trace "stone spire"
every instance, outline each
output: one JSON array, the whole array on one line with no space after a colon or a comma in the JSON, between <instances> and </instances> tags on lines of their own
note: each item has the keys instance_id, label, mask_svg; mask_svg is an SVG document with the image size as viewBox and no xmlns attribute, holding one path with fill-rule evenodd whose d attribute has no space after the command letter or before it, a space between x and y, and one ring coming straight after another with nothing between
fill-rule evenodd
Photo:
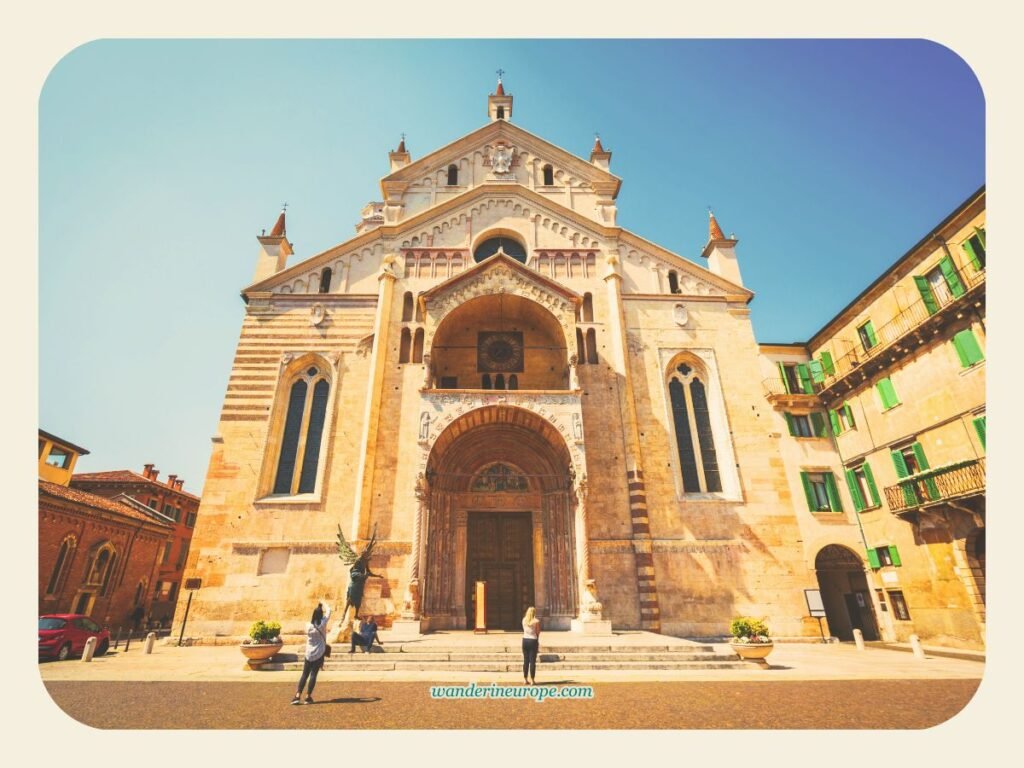
<instances>
[{"instance_id":1,"label":"stone spire","mask_svg":"<svg viewBox=\"0 0 1024 768\"><path fill-rule=\"evenodd\" d=\"M511 94L506 94L502 81L503 69L497 70L498 78L497 86L494 94L488 95L488 114L491 121L502 120L508 121L511 119L513 98Z\"/></svg>"},{"instance_id":2,"label":"stone spire","mask_svg":"<svg viewBox=\"0 0 1024 768\"><path fill-rule=\"evenodd\" d=\"M723 240L727 239L723 233L711 209L709 207L709 241L719 240Z\"/></svg>"},{"instance_id":3,"label":"stone spire","mask_svg":"<svg viewBox=\"0 0 1024 768\"><path fill-rule=\"evenodd\" d=\"M733 237L726 237L723 232L710 208L709 209L709 239L700 256L708 259L708 269L713 273L722 277L739 286L743 285L735 250L738 240Z\"/></svg>"},{"instance_id":4,"label":"stone spire","mask_svg":"<svg viewBox=\"0 0 1024 768\"><path fill-rule=\"evenodd\" d=\"M254 282L259 282L283 270L288 257L293 253L292 245L288 240L286 234L286 213L287 203L285 203L269 235L265 233L265 229L257 238L260 246L254 278Z\"/></svg>"},{"instance_id":5,"label":"stone spire","mask_svg":"<svg viewBox=\"0 0 1024 768\"><path fill-rule=\"evenodd\" d=\"M599 134L595 133L595 142L590 157L590 162L605 171L609 171L612 153L605 150L600 140Z\"/></svg>"},{"instance_id":6,"label":"stone spire","mask_svg":"<svg viewBox=\"0 0 1024 768\"><path fill-rule=\"evenodd\" d=\"M284 205L275 223L269 236L272 237L286 237L286 204Z\"/></svg>"},{"instance_id":7,"label":"stone spire","mask_svg":"<svg viewBox=\"0 0 1024 768\"><path fill-rule=\"evenodd\" d=\"M389 152L390 172L394 172L408 165L411 161L411 154L406 150L405 139L405 133L402 133L400 143L395 151Z\"/></svg>"}]
</instances>

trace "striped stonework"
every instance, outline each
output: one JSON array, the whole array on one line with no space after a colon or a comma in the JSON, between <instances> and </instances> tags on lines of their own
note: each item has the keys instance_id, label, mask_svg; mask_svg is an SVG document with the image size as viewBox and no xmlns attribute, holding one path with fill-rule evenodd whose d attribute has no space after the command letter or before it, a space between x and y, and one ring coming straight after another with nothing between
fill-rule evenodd
<instances>
[{"instance_id":1,"label":"striped stonework","mask_svg":"<svg viewBox=\"0 0 1024 768\"><path fill-rule=\"evenodd\" d=\"M627 474L632 531L634 542L636 576L642 629L660 633L660 610L658 598L647 508L646 493L642 470L629 470Z\"/></svg>"}]
</instances>

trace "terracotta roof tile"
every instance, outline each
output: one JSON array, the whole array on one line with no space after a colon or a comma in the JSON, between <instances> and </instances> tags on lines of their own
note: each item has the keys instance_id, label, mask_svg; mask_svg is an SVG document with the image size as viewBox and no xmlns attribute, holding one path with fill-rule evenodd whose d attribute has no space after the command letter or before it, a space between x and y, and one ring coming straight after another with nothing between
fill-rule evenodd
<instances>
[{"instance_id":1,"label":"terracotta roof tile","mask_svg":"<svg viewBox=\"0 0 1024 768\"><path fill-rule=\"evenodd\" d=\"M709 240L722 240L726 239L713 213L709 211Z\"/></svg>"},{"instance_id":2,"label":"terracotta roof tile","mask_svg":"<svg viewBox=\"0 0 1024 768\"><path fill-rule=\"evenodd\" d=\"M109 483L142 484L153 487L153 490L170 491L198 500L197 496L181 489L176 489L158 481L151 480L140 474L130 470L116 470L87 473L77 473L73 475L71 483Z\"/></svg>"},{"instance_id":3,"label":"terracotta roof tile","mask_svg":"<svg viewBox=\"0 0 1024 768\"><path fill-rule=\"evenodd\" d=\"M285 211L282 210L270 234L271 237L282 237L286 235Z\"/></svg>"},{"instance_id":4,"label":"terracotta roof tile","mask_svg":"<svg viewBox=\"0 0 1024 768\"><path fill-rule=\"evenodd\" d=\"M500 96L506 95L503 86L502 82L499 78L495 95Z\"/></svg>"},{"instance_id":5,"label":"terracotta roof tile","mask_svg":"<svg viewBox=\"0 0 1024 768\"><path fill-rule=\"evenodd\" d=\"M38 481L40 494L66 500L112 513L138 521L145 521L161 527L172 527L149 516L125 504L97 495L40 479Z\"/></svg>"}]
</instances>

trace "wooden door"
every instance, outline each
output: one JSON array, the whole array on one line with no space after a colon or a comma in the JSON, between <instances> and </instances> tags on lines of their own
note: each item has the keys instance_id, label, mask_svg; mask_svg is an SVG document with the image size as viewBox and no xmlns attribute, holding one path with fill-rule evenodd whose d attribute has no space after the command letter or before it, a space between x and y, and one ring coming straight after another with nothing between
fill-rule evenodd
<instances>
[{"instance_id":1,"label":"wooden door","mask_svg":"<svg viewBox=\"0 0 1024 768\"><path fill-rule=\"evenodd\" d=\"M482 580L487 582L486 620L488 629L517 630L527 607L534 604L533 584L532 520L530 512L506 512L494 513L470 512L467 521L467 554L466 601L468 626L472 628L475 611L475 581Z\"/></svg>"}]
</instances>

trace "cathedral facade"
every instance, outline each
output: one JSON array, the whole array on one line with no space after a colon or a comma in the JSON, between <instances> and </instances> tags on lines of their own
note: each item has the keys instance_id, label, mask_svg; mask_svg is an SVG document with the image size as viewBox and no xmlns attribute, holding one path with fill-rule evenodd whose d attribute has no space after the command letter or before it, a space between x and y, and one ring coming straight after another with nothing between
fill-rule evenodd
<instances>
[{"instance_id":1,"label":"cathedral facade","mask_svg":"<svg viewBox=\"0 0 1024 768\"><path fill-rule=\"evenodd\" d=\"M634 628L690 637L724 636L735 615L766 616L775 636L818 636L803 591L819 586L804 551L794 484L787 475L775 413L762 388L764 356L755 339L733 238L711 217L707 244L696 261L683 258L615 224L620 179L610 171L611 154L597 140L587 161L519 128L512 120L513 99L498 81L485 126L414 162L403 143L390 156L390 173L381 180L382 201L367 204L353 238L292 266L284 212L270 233L261 235L255 279L243 292L246 308L185 575L195 586L186 633L198 639L239 638L256 619L281 620L285 633L300 632L318 598L343 606L349 568L336 556L338 530L357 549L377 535L361 611L402 632L473 628L477 581L487 582L486 619L489 628L516 628L526 607L535 606L545 628L595 632ZM855 520L843 527L852 542ZM184 618L180 600L174 633Z\"/></svg>"}]
</instances>

